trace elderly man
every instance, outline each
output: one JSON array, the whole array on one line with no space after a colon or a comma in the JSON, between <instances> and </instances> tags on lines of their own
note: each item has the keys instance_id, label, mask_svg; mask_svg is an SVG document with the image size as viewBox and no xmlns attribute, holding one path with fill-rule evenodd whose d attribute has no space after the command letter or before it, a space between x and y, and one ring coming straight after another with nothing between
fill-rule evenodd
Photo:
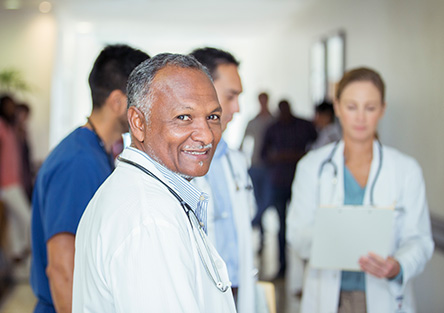
<instances>
[{"instance_id":1,"label":"elderly man","mask_svg":"<svg viewBox=\"0 0 444 313\"><path fill-rule=\"evenodd\" d=\"M221 110L210 76L198 61L189 56L161 54L137 67L130 76L128 84L128 118L133 144L123 152L116 170L104 183L90 202L80 222L76 243L73 300L73 312L212 312L236 312L225 265L206 237L206 209L208 197L188 182L194 177L206 174L221 134L220 114Z\"/></svg>"},{"instance_id":2,"label":"elderly man","mask_svg":"<svg viewBox=\"0 0 444 313\"><path fill-rule=\"evenodd\" d=\"M248 174L246 158L241 152L229 149L227 143L222 139L218 146L208 174L204 177L193 181L197 187L211 195L208 213L208 224L209 236L220 254L227 265L229 276L232 283L232 287L239 313L250 313L255 311L254 287L255 287L252 243L251 236L251 214L256 210L256 206L250 178ZM238 70L239 62L228 52L213 48L204 48L193 51L192 55L210 71L222 110L221 123L223 132L237 111L239 113L239 96L242 91L242 85Z\"/></svg>"}]
</instances>

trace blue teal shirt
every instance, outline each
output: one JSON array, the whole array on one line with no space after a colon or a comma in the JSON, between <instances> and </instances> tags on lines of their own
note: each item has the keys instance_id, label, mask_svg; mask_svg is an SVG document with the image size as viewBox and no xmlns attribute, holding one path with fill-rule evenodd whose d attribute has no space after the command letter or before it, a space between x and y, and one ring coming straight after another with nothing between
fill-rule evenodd
<instances>
[{"instance_id":1,"label":"blue teal shirt","mask_svg":"<svg viewBox=\"0 0 444 313\"><path fill-rule=\"evenodd\" d=\"M62 232L75 234L80 219L87 205L98 188L114 169L112 161L100 144L100 140L96 134L87 128L77 128L61 142L50 154L43 164L37 176L32 202L31 242L32 246L32 258L30 280L32 289L38 300L34 312L55 313L47 276L45 271L48 264L46 243L53 236Z\"/></svg>"},{"instance_id":2,"label":"blue teal shirt","mask_svg":"<svg viewBox=\"0 0 444 313\"><path fill-rule=\"evenodd\" d=\"M226 264L230 280L233 287L238 287L239 283L239 264L238 243L233 212L226 175L231 175L231 172L225 172L223 166L224 158L228 158L228 147L225 141L221 139L218 145L209 170L206 176L211 187L214 199L214 223L216 238L215 246L218 252Z\"/></svg>"},{"instance_id":3,"label":"blue teal shirt","mask_svg":"<svg viewBox=\"0 0 444 313\"><path fill-rule=\"evenodd\" d=\"M365 187L360 186L346 166L344 164L344 205L362 205L365 193ZM365 291L365 272L342 271L341 280L341 290L346 291Z\"/></svg>"}]
</instances>

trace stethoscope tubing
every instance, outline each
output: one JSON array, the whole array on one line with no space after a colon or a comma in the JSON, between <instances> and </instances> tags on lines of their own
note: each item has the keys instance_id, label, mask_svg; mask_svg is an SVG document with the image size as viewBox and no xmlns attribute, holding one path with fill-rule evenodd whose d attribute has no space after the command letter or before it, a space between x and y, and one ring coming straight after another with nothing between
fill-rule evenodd
<instances>
[{"instance_id":1,"label":"stethoscope tubing","mask_svg":"<svg viewBox=\"0 0 444 313\"><path fill-rule=\"evenodd\" d=\"M205 259L197 241L196 235L194 236L199 256L204 266L205 270L207 274L211 279L218 290L224 293L229 289L229 285L224 285L221 279L214 260L207 242L205 239L205 235L203 230L194 211L191 208L175 191L157 176L143 166L137 163L119 156L117 159L122 162L126 163L135 167L156 180L166 187L169 192L177 199L184 211L190 223L193 234L196 227L202 241L206 251L211 263L211 265L216 276L216 281L214 278L210 271L210 270L206 263ZM194 218L194 224L192 220L191 213Z\"/></svg>"},{"instance_id":2,"label":"stethoscope tubing","mask_svg":"<svg viewBox=\"0 0 444 313\"><path fill-rule=\"evenodd\" d=\"M333 168L334 172L334 179L333 177L334 182L337 182L338 170L337 165L333 162L333 158L336 152L340 142L340 140L337 140L334 145L333 148L328 156L321 164L319 168L318 175L318 201L320 201L319 196L320 198L320 179L322 175L324 169L326 165L330 164ZM379 161L378 168L370 188L370 205L374 207L374 189L382 168L383 158L383 148L382 144L379 139L377 139L379 154Z\"/></svg>"}]
</instances>

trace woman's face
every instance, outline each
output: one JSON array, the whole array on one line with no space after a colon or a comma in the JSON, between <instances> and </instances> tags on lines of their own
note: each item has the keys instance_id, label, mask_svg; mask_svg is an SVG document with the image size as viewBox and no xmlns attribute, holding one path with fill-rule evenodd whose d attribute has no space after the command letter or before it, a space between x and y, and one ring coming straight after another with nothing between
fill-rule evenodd
<instances>
[{"instance_id":1,"label":"woman's face","mask_svg":"<svg viewBox=\"0 0 444 313\"><path fill-rule=\"evenodd\" d=\"M374 139L379 121L382 117L385 111L385 104L382 100L380 92L372 82L368 81L357 81L349 84L344 88L340 97L335 102L335 112L341 123L343 130L344 139L348 139L362 142Z\"/></svg>"}]
</instances>

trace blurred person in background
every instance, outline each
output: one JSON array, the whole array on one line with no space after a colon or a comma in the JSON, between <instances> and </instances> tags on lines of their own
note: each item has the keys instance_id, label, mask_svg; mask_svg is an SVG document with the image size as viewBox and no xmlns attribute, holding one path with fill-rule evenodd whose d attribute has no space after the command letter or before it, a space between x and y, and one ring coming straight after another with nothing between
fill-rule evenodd
<instances>
[{"instance_id":1,"label":"blurred person in background","mask_svg":"<svg viewBox=\"0 0 444 313\"><path fill-rule=\"evenodd\" d=\"M21 103L16 106L15 115L15 121L14 126L21 154L22 164L22 180L23 186L28 196L29 200L31 200L33 185L33 171L31 157L31 149L29 141L28 132L28 125L30 113L30 108L26 103Z\"/></svg>"},{"instance_id":2,"label":"blurred person in background","mask_svg":"<svg viewBox=\"0 0 444 313\"><path fill-rule=\"evenodd\" d=\"M22 165L21 152L14 129L14 125L16 105L12 97L5 95L0 97L0 199L6 208L8 229L8 246L9 254L14 263L18 263L25 259L28 255L30 246L29 240L30 218L30 204L23 186L22 177Z\"/></svg>"},{"instance_id":3,"label":"blurred person in background","mask_svg":"<svg viewBox=\"0 0 444 313\"><path fill-rule=\"evenodd\" d=\"M279 244L279 257L280 267L278 272L276 278L284 277L286 269L286 218L287 206L292 196L291 186L296 168L298 162L306 152L308 145L316 139L316 131L314 125L309 121L293 116L288 100L281 100L279 103L279 115L277 119L267 130L265 134L262 150L262 156L270 168L273 198L272 202L276 208L279 216L279 221L280 227L278 236Z\"/></svg>"},{"instance_id":4,"label":"blurred person in background","mask_svg":"<svg viewBox=\"0 0 444 313\"><path fill-rule=\"evenodd\" d=\"M299 162L293 186L294 197L291 201L288 218L288 242L305 260L310 257L316 213L320 206L341 206L345 205L385 207L396 206L389 256L385 258L370 251L359 259L360 272L352 272L344 270L311 268L309 261L301 306L301 313L328 313L333 312L346 313L415 312L412 283L412 279L421 272L432 255L434 247L431 232L430 221L424 181L420 166L414 159L392 148L382 145L377 136L377 127L386 109L384 82L378 73L369 68L357 68L346 73L338 84L335 100L335 112L342 126L343 132L342 140L335 142L311 152Z\"/></svg>"},{"instance_id":5,"label":"blurred person in background","mask_svg":"<svg viewBox=\"0 0 444 313\"><path fill-rule=\"evenodd\" d=\"M268 128L274 120L274 118L270 112L268 107L269 97L267 93L263 92L259 94L258 98L260 105L260 110L255 118L248 122L242 143L241 149L246 138L251 137L253 140L253 151L251 161L251 165L248 171L252 181L257 205L257 211L253 219L252 224L255 227L259 227L261 231L261 238L263 234L262 223L262 216L265 211L271 204L272 195L271 184L269 169L267 165L262 158L261 154L265 133Z\"/></svg>"},{"instance_id":6,"label":"blurred person in background","mask_svg":"<svg viewBox=\"0 0 444 313\"><path fill-rule=\"evenodd\" d=\"M75 241L75 235L79 221L88 203L98 188L114 169L114 161L111 151L113 144L121 138L122 134L128 131L128 123L126 117L127 103L126 88L127 80L132 70L149 56L145 53L125 45L111 45L104 48L96 59L89 78L93 107L86 124L76 129L58 144L43 163L37 175L32 202L32 242L31 287L38 300L34 312L62 313L71 312Z\"/></svg>"},{"instance_id":7,"label":"blurred person in background","mask_svg":"<svg viewBox=\"0 0 444 313\"><path fill-rule=\"evenodd\" d=\"M312 149L316 149L325 145L329 143L337 141L342 138L342 134L340 126L335 120L335 115L333 105L332 103L325 101L315 107L315 117L313 122L316 128L318 135L316 141L309 147Z\"/></svg>"}]
</instances>

